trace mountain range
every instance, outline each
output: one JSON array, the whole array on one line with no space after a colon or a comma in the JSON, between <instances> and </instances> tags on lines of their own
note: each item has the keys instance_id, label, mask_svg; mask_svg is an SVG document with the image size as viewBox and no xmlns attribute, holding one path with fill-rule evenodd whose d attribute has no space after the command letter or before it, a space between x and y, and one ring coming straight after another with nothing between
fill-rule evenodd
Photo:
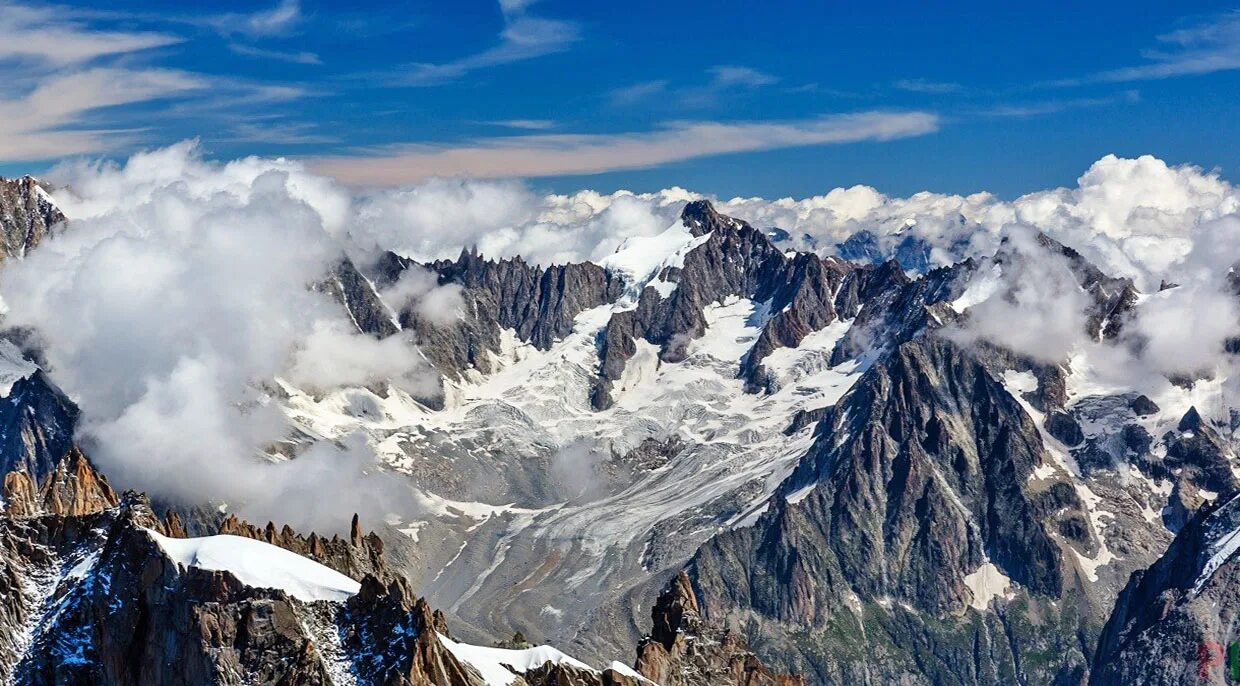
<instances>
[{"instance_id":1,"label":"mountain range","mask_svg":"<svg viewBox=\"0 0 1240 686\"><path fill-rule=\"evenodd\" d=\"M1132 279L1106 273L1073 248L1039 232L1007 236L993 253L932 268L929 246L911 237L888 250L861 231L826 256L791 248L786 233L720 214L707 200L693 200L663 233L631 238L598 263L541 264L464 250L457 259L421 262L391 251L345 255L310 288L330 296L358 334L415 345L434 383L305 388L286 378L255 380L263 401L289 422L287 439L254 457L292 466L316 445L362 436L383 470L412 493L409 507L332 536L246 521L215 493L195 501L114 489L81 434L79 406L58 385L36 331L10 326L0 345L0 466L4 479L0 540L0 671L11 684L213 683L483 685L1095 684L1227 684L1240 600L1240 464L1235 445L1240 413L1232 409L1220 370L1240 355L1240 340L1228 340L1212 366L1117 387L1090 353L1042 354L999 334L1038 324L1005 315L1031 284L1061 289L1054 311L1080 309L1072 332L1102 349L1140 352L1148 345L1136 320L1179 286L1143 293ZM30 177L0 183L3 260L20 260L75 224ZM415 278L451 296L451 315L393 295ZM1231 270L1230 296L1240 300L1240 272Z\"/></svg>"}]
</instances>

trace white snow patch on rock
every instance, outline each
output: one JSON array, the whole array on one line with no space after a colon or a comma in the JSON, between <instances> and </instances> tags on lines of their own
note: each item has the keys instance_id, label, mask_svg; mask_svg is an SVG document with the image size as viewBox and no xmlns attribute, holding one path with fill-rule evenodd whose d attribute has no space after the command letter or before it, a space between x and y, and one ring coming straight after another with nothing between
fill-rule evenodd
<instances>
[{"instance_id":1,"label":"white snow patch on rock","mask_svg":"<svg viewBox=\"0 0 1240 686\"><path fill-rule=\"evenodd\" d=\"M0 397L7 397L11 391L13 386L17 381L29 377L39 369L37 365L25 359L19 349L12 342L5 340L0 340Z\"/></svg>"},{"instance_id":2,"label":"white snow patch on rock","mask_svg":"<svg viewBox=\"0 0 1240 686\"><path fill-rule=\"evenodd\" d=\"M980 566L973 572L965 576L963 580L972 593L973 598L969 606L981 611L986 610L993 598L1005 596L1011 585L1010 579L1005 575L991 562L987 561Z\"/></svg>"}]
</instances>

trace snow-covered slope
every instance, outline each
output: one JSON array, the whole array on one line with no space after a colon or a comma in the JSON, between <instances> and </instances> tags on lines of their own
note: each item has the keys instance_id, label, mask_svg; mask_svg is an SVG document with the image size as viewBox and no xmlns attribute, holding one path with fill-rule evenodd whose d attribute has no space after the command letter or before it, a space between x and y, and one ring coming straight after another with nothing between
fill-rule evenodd
<instances>
[{"instance_id":1,"label":"snow-covered slope","mask_svg":"<svg viewBox=\"0 0 1240 686\"><path fill-rule=\"evenodd\" d=\"M358 582L314 561L265 542L231 535L221 535L193 538L171 538L152 531L147 532L169 557L179 565L218 571L228 571L244 584L255 587L279 589L302 601L342 601L357 593L360 587Z\"/></svg>"},{"instance_id":2,"label":"snow-covered slope","mask_svg":"<svg viewBox=\"0 0 1240 686\"><path fill-rule=\"evenodd\" d=\"M460 661L471 666L478 671L488 686L511 686L520 675L549 663L566 665L588 672L598 671L550 646L538 646L526 649L509 649L485 647L456 642L441 634L438 639Z\"/></svg>"}]
</instances>

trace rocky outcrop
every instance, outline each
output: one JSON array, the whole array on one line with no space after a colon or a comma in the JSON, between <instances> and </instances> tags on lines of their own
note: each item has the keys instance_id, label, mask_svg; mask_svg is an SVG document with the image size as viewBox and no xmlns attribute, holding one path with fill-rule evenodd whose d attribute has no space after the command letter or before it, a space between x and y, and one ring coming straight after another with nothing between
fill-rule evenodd
<instances>
[{"instance_id":1,"label":"rocky outcrop","mask_svg":"<svg viewBox=\"0 0 1240 686\"><path fill-rule=\"evenodd\" d=\"M473 250L465 250L455 261L443 260L424 265L391 253L385 254L373 268L377 287L390 287L408 269L428 269L440 286L454 284L461 287L462 305L458 318L449 324L427 317L411 304L402 308L398 313L400 328L411 333L421 351L442 374L457 379L465 370L474 369L486 373L493 370L493 356L501 351L501 329L512 329L518 339L544 350L572 331L573 321L581 311L616 301L623 292L624 283L601 267L590 263L544 266L528 264L520 257L495 261L483 257Z\"/></svg>"},{"instance_id":2,"label":"rocky outcrop","mask_svg":"<svg viewBox=\"0 0 1240 686\"><path fill-rule=\"evenodd\" d=\"M416 597L402 579L393 579L385 584L372 575L362 579L361 591L345 604L345 641L355 656L354 664L358 674L365 683L399 685L483 686L485 682L471 669L457 661L437 637L448 632L442 613L431 610L425 600Z\"/></svg>"},{"instance_id":3,"label":"rocky outcrop","mask_svg":"<svg viewBox=\"0 0 1240 686\"><path fill-rule=\"evenodd\" d=\"M121 511L96 561L76 579L67 579L54 591L60 611L38 627L34 640L16 670L17 682L31 684L93 683L98 684L133 684L137 683L202 684L282 683L296 685L331 684L328 673L302 622L294 601L280 590L248 588L228 572L181 567L164 555L152 538Z\"/></svg>"},{"instance_id":4,"label":"rocky outcrop","mask_svg":"<svg viewBox=\"0 0 1240 686\"><path fill-rule=\"evenodd\" d=\"M1168 509L1165 518L1169 527L1175 530L1184 525L1194 512L1218 498L1228 499L1240 489L1240 481L1231 468L1236 459L1229 441L1222 436L1218 429L1202 418L1194 406L1186 412L1173 431L1168 432L1162 439L1167 452L1161 460L1149 455L1141 464L1144 469L1158 478L1165 478L1174 484Z\"/></svg>"},{"instance_id":5,"label":"rocky outcrop","mask_svg":"<svg viewBox=\"0 0 1240 686\"><path fill-rule=\"evenodd\" d=\"M734 632L710 626L703 622L696 597L688 576L683 571L672 580L652 607L652 632L639 644L636 668L642 676L663 686L803 686L805 681L797 676L773 673L746 647L742 638Z\"/></svg>"},{"instance_id":6,"label":"rocky outcrop","mask_svg":"<svg viewBox=\"0 0 1240 686\"><path fill-rule=\"evenodd\" d=\"M972 261L931 271L922 278L911 282L893 260L879 266L866 280L857 300L861 304L851 327L832 352L831 364L836 365L863 355L876 357L930 329L937 328L955 319L956 313L944 303L958 295L976 268Z\"/></svg>"},{"instance_id":7,"label":"rocky outcrop","mask_svg":"<svg viewBox=\"0 0 1240 686\"><path fill-rule=\"evenodd\" d=\"M1180 531L1163 556L1147 570L1135 572L1117 601L1099 644L1090 686L1167 686L1183 684L1232 684L1226 650L1240 638L1240 563L1235 556L1240 535L1240 499L1233 498L1197 514Z\"/></svg>"},{"instance_id":8,"label":"rocky outcrop","mask_svg":"<svg viewBox=\"0 0 1240 686\"><path fill-rule=\"evenodd\" d=\"M51 234L57 225L65 221L65 217L35 179L28 175L17 179L0 179L0 260L12 257L20 258Z\"/></svg>"},{"instance_id":9,"label":"rocky outcrop","mask_svg":"<svg viewBox=\"0 0 1240 686\"><path fill-rule=\"evenodd\" d=\"M22 469L9 472L4 479L4 493L5 515L11 517L30 517L48 515L67 517L78 517L96 513L117 505L118 497L104 476L98 473L78 448L74 447L57 464L54 470L46 476L37 488L31 475Z\"/></svg>"},{"instance_id":10,"label":"rocky outcrop","mask_svg":"<svg viewBox=\"0 0 1240 686\"><path fill-rule=\"evenodd\" d=\"M358 331L379 338L384 338L400 331L394 319L394 315L380 297L373 284L361 273L350 259L342 258L329 278L316 285L316 289L329 293L342 305Z\"/></svg>"},{"instance_id":11,"label":"rocky outcrop","mask_svg":"<svg viewBox=\"0 0 1240 686\"><path fill-rule=\"evenodd\" d=\"M329 539L312 532L307 536L298 533L286 524L279 528L272 522L268 522L265 527L258 527L238 518L234 515L228 515L219 525L218 533L245 537L269 543L314 560L352 578L361 579L369 575L385 580L390 574L385 563L383 541L373 532L363 534L358 516L354 515L351 525L350 537L346 540L334 535Z\"/></svg>"}]
</instances>

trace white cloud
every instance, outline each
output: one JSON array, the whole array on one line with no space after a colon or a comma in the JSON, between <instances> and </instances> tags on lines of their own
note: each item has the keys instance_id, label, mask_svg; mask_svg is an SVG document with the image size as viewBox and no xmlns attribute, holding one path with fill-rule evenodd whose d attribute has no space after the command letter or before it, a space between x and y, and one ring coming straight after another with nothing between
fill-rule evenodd
<instances>
[{"instance_id":1,"label":"white cloud","mask_svg":"<svg viewBox=\"0 0 1240 686\"><path fill-rule=\"evenodd\" d=\"M26 260L7 264L0 277L11 325L35 325L45 341L46 355L56 380L82 407L81 435L91 453L118 483L195 503L205 495L230 501L240 513L279 511L282 520L305 524L312 513L342 523L353 509L380 516L364 491L340 494L309 509L279 499L299 489L300 469L284 469L257 459L259 452L287 437L288 422L259 392L260 385L282 375L313 388L390 379L398 387L418 389L431 378L415 348L398 339L379 341L349 330L342 309L326 295L307 288L327 274L342 254L351 199L343 190L286 162L251 158L224 164L202 162L189 143L168 149L137 155L123 166L77 164L56 169L50 176L73 190L55 194L74 227L46 242ZM306 464L340 482L372 481L373 459L323 445Z\"/></svg>"},{"instance_id":2,"label":"white cloud","mask_svg":"<svg viewBox=\"0 0 1240 686\"><path fill-rule=\"evenodd\" d=\"M240 55L264 59L268 59L296 64L315 65L323 64L321 60L317 54L307 51L284 51L267 49L241 44L229 44L229 50Z\"/></svg>"},{"instance_id":3,"label":"white cloud","mask_svg":"<svg viewBox=\"0 0 1240 686\"><path fill-rule=\"evenodd\" d=\"M498 44L485 50L446 63L419 63L406 66L393 81L404 86L432 86L456 79L476 70L535 58L562 51L580 38L579 27L574 22L530 16L525 11L534 3L530 0L501 0L500 7L504 25L500 33Z\"/></svg>"},{"instance_id":4,"label":"white cloud","mask_svg":"<svg viewBox=\"0 0 1240 686\"><path fill-rule=\"evenodd\" d=\"M438 276L428 269L410 268L402 272L397 281L382 292L381 297L387 305L397 312L403 311L405 307L412 306L418 314L428 321L441 326L452 325L459 317L463 307L462 287L457 284L438 285Z\"/></svg>"},{"instance_id":5,"label":"white cloud","mask_svg":"<svg viewBox=\"0 0 1240 686\"><path fill-rule=\"evenodd\" d=\"M61 8L41 7L0 0L0 59L30 59L47 64L59 66L88 62L101 57L125 54L179 43L183 39L169 34L149 32L110 31L94 29L75 19L71 13Z\"/></svg>"},{"instance_id":6,"label":"white cloud","mask_svg":"<svg viewBox=\"0 0 1240 686\"><path fill-rule=\"evenodd\" d=\"M130 141L124 131L93 130L80 126L83 116L104 108L168 98L204 88L207 82L193 74L172 70L146 69L136 70L99 67L49 76L30 92L16 97L0 99L0 161L35 160L112 149Z\"/></svg>"},{"instance_id":7,"label":"white cloud","mask_svg":"<svg viewBox=\"0 0 1240 686\"><path fill-rule=\"evenodd\" d=\"M299 0L281 0L278 4L269 9L246 13L232 13L216 15L193 19L190 23L197 23L209 26L227 35L243 35L254 38L287 35L303 20Z\"/></svg>"},{"instance_id":8,"label":"white cloud","mask_svg":"<svg viewBox=\"0 0 1240 686\"><path fill-rule=\"evenodd\" d=\"M724 88L737 86L748 87L756 87L775 83L779 80L771 75L749 67L729 65L721 65L710 68L707 72L712 75L712 84L717 87Z\"/></svg>"},{"instance_id":9,"label":"white cloud","mask_svg":"<svg viewBox=\"0 0 1240 686\"><path fill-rule=\"evenodd\" d=\"M668 88L669 80L650 80L615 89L608 93L608 98L613 105L622 106L632 105L642 101L651 96L662 93Z\"/></svg>"},{"instance_id":10,"label":"white cloud","mask_svg":"<svg viewBox=\"0 0 1240 686\"><path fill-rule=\"evenodd\" d=\"M982 339L1048 364L1057 364L1086 343L1086 322L1089 299L1079 286L1065 257L1047 250L1035 241L1035 231L1029 227L1014 226L1005 232L1006 240L1002 248L1004 258L996 277L989 268L982 270L976 279L997 279L990 296L969 308L967 327L952 331L957 339L965 342Z\"/></svg>"},{"instance_id":11,"label":"white cloud","mask_svg":"<svg viewBox=\"0 0 1240 686\"><path fill-rule=\"evenodd\" d=\"M964 89L961 84L950 82L934 81L921 78L914 79L904 79L896 81L893 85L896 89L910 92L926 94L948 94L962 92Z\"/></svg>"},{"instance_id":12,"label":"white cloud","mask_svg":"<svg viewBox=\"0 0 1240 686\"><path fill-rule=\"evenodd\" d=\"M464 145L452 147L425 145L398 146L352 157L329 157L309 161L316 171L356 185L404 185L435 176L467 176L487 178L588 174L616 170L645 168L676 161L721 154L802 146L889 140L926 134L938 129L938 116L924 112L863 112L787 122L673 122L650 132L578 135L538 135L480 139Z\"/></svg>"},{"instance_id":13,"label":"white cloud","mask_svg":"<svg viewBox=\"0 0 1240 686\"><path fill-rule=\"evenodd\" d=\"M558 125L554 120L544 119L509 119L484 122L493 125L508 128L524 130L545 130L554 128Z\"/></svg>"},{"instance_id":14,"label":"white cloud","mask_svg":"<svg viewBox=\"0 0 1240 686\"><path fill-rule=\"evenodd\" d=\"M1082 78L1059 80L1046 85L1057 86L1073 86L1090 83L1145 81L1204 74L1240 69L1240 10L1231 10L1203 20L1193 25L1157 36L1158 47L1146 51L1142 54L1148 61L1144 64L1101 71Z\"/></svg>"}]
</instances>

